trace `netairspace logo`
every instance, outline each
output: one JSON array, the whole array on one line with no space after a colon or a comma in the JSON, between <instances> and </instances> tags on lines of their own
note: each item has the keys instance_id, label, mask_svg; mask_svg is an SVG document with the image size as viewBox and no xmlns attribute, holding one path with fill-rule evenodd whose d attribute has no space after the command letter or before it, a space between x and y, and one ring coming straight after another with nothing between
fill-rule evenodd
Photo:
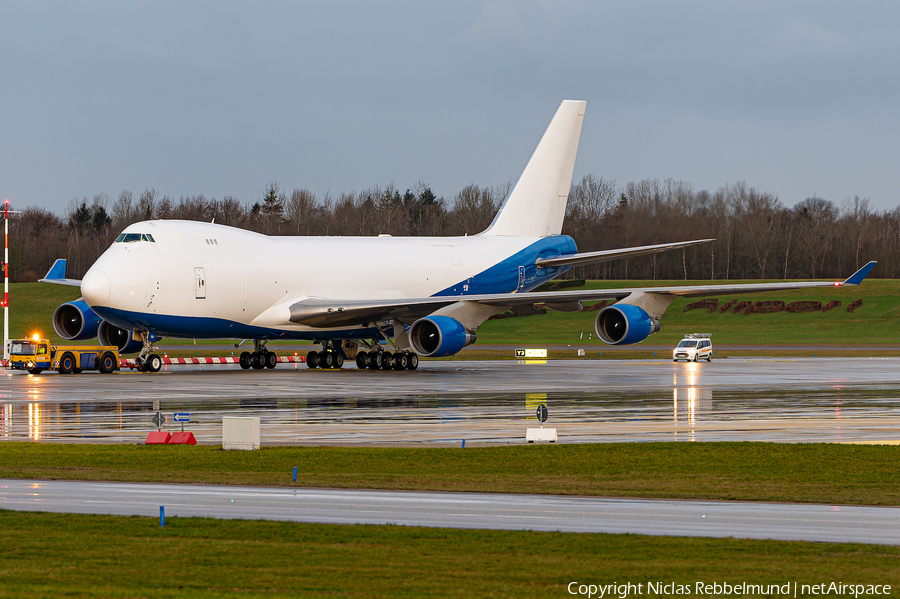
<instances>
[{"instance_id":1,"label":"netairspace logo","mask_svg":"<svg viewBox=\"0 0 900 599\"><path fill-rule=\"evenodd\" d=\"M626 599L633 596L726 596L759 595L794 597L823 596L832 595L858 598L864 596L889 596L891 592L891 585L855 584L846 584L842 582L807 584L792 582L781 584L719 583L694 582L685 584L673 582L621 583L615 582L608 584L583 584L576 581L568 584L568 594L599 599L609 598Z\"/></svg>"}]
</instances>

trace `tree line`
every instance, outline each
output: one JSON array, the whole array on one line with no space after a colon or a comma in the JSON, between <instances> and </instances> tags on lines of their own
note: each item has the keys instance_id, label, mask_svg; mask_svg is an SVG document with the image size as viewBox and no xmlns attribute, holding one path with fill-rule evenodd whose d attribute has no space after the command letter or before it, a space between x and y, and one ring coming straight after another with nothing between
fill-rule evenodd
<instances>
[{"instance_id":1,"label":"tree line","mask_svg":"<svg viewBox=\"0 0 900 599\"><path fill-rule=\"evenodd\" d=\"M887 278L900 277L900 207L883 212L872 209L869 199L849 198L839 204L813 195L789 208L776 196L739 182L714 191L696 191L685 181L650 179L618 186L615 181L589 174L572 184L562 233L574 237L580 252L712 237L716 242L669 253L576 268L564 275L569 278L612 279L746 279L844 278L871 259L880 261L872 276ZM196 195L173 198L148 188L136 198L126 189L113 199L104 193L71 201L63 216L39 207L27 207L10 221L10 277L13 282L31 282L43 276L56 258L68 258L68 277L79 279L126 226L147 219L182 219L220 223L269 235L396 236L452 236L477 234L489 225L512 187L509 183L493 187L466 186L451 198L437 197L428 185L421 182L402 192L392 184L320 197L302 187L288 193L276 183L268 184L261 199L247 204L229 195L219 199Z\"/></svg>"}]
</instances>

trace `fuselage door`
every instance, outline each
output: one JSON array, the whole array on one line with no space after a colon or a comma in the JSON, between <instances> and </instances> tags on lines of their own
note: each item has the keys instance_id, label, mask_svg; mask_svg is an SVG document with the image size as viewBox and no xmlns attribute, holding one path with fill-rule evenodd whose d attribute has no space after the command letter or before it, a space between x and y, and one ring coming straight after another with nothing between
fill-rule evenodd
<instances>
[{"instance_id":1,"label":"fuselage door","mask_svg":"<svg viewBox=\"0 0 900 599\"><path fill-rule=\"evenodd\" d=\"M202 267L195 267L194 269L195 277L194 275L195 285L195 295L196 299L206 299L206 284L205 269Z\"/></svg>"}]
</instances>

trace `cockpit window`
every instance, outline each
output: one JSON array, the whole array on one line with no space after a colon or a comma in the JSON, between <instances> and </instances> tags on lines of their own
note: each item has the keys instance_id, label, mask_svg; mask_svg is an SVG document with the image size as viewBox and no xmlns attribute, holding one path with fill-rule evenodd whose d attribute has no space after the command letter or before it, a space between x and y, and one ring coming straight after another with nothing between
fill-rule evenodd
<instances>
[{"instance_id":1,"label":"cockpit window","mask_svg":"<svg viewBox=\"0 0 900 599\"><path fill-rule=\"evenodd\" d=\"M150 243L154 242L152 235L148 234L142 234L142 239L143 241L152 242Z\"/></svg>"},{"instance_id":2,"label":"cockpit window","mask_svg":"<svg viewBox=\"0 0 900 599\"><path fill-rule=\"evenodd\" d=\"M141 241L143 236L145 241L153 241L152 237L148 235L136 233L122 233L116 238L115 243L128 243Z\"/></svg>"}]
</instances>

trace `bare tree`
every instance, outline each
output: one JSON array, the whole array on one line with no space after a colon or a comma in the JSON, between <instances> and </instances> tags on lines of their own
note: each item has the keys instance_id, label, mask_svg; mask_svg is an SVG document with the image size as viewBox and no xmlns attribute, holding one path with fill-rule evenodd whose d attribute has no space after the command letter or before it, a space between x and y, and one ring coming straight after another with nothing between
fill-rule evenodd
<instances>
[{"instance_id":1,"label":"bare tree","mask_svg":"<svg viewBox=\"0 0 900 599\"><path fill-rule=\"evenodd\" d=\"M842 205L842 218L845 222L845 229L849 237L851 248L853 252L855 268L859 268L861 264L861 251L873 220L873 215L870 208L870 202L868 198L861 199L858 195L851 199L847 198Z\"/></svg>"},{"instance_id":2,"label":"bare tree","mask_svg":"<svg viewBox=\"0 0 900 599\"><path fill-rule=\"evenodd\" d=\"M295 188L292 193L287 203L286 210L287 219L292 223L292 231L297 235L310 235L312 231L314 211L317 203L315 195L306 188L301 189Z\"/></svg>"},{"instance_id":3,"label":"bare tree","mask_svg":"<svg viewBox=\"0 0 900 599\"><path fill-rule=\"evenodd\" d=\"M112 209L113 229L120 231L137 220L133 203L133 197L132 192L126 189L121 192L114 203Z\"/></svg>"},{"instance_id":4,"label":"bare tree","mask_svg":"<svg viewBox=\"0 0 900 599\"><path fill-rule=\"evenodd\" d=\"M823 275L824 261L834 235L834 227L837 214L837 210L832 202L816 196L812 196L797 204L793 209L798 216L799 234L802 240L801 251L807 257L808 272L807 276L814 278Z\"/></svg>"},{"instance_id":5,"label":"bare tree","mask_svg":"<svg viewBox=\"0 0 900 599\"><path fill-rule=\"evenodd\" d=\"M146 220L151 220L155 218L156 205L159 192L152 188L144 191L140 196L138 204L138 214L141 219Z\"/></svg>"}]
</instances>

